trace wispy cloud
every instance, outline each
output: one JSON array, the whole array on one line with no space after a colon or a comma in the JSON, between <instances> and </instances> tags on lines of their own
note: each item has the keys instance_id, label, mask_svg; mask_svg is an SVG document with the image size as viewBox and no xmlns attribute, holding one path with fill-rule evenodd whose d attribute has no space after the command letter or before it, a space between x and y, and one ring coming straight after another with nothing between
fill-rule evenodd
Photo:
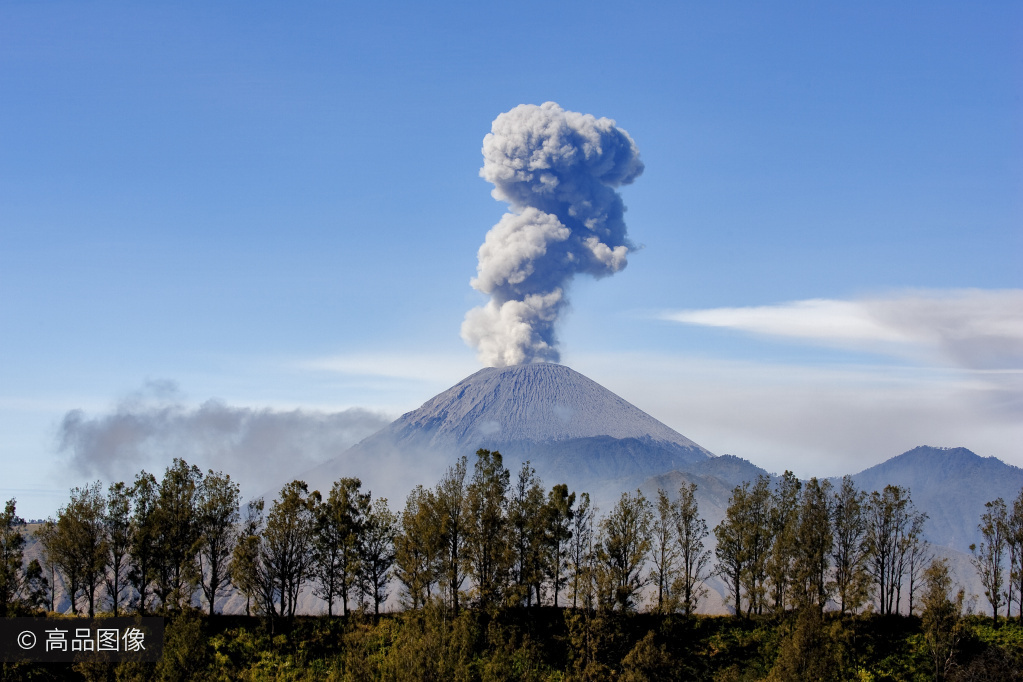
<instances>
[{"instance_id":1,"label":"wispy cloud","mask_svg":"<svg viewBox=\"0 0 1023 682\"><path fill-rule=\"evenodd\" d=\"M401 353L364 353L342 354L299 361L296 365L301 369L332 372L356 376L367 376L412 381L435 383L450 385L480 369L479 363L469 356L449 354Z\"/></svg>"},{"instance_id":2,"label":"wispy cloud","mask_svg":"<svg viewBox=\"0 0 1023 682\"><path fill-rule=\"evenodd\" d=\"M971 369L1023 369L1023 290L968 290L918 290L902 292L888 296L854 300L812 299L767 306L670 311L661 314L661 318L688 324L732 329L770 336L901 356L909 355Z\"/></svg>"},{"instance_id":3,"label":"wispy cloud","mask_svg":"<svg viewBox=\"0 0 1023 682\"><path fill-rule=\"evenodd\" d=\"M847 358L830 365L815 363L738 362L724 358L661 358L656 361L666 381L637 386L638 391L663 407L666 421L710 449L744 455L770 468L798 467L803 475L851 473L919 444L962 446L1021 465L1016 444L1023 435L1019 417L1023 404L1023 290L911 290L853 300L811 299L766 306L669 311L659 317L686 324L729 329L781 340L871 353L899 360L878 366ZM665 391L665 386L682 386L683 390Z\"/></svg>"}]
</instances>

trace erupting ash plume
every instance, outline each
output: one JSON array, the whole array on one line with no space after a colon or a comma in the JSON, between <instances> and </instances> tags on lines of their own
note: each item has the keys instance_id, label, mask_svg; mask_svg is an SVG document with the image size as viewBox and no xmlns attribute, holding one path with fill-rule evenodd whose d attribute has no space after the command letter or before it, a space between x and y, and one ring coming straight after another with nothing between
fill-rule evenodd
<instances>
[{"instance_id":1,"label":"erupting ash plume","mask_svg":"<svg viewBox=\"0 0 1023 682\"><path fill-rule=\"evenodd\" d=\"M553 101L540 105L521 105L497 117L483 143L484 165L479 175L495 185L492 194L496 200L508 202L511 210L490 230L478 252L477 276L471 280L472 287L492 297L486 305L469 310L461 328L462 339L477 349L480 361L491 366L504 366L543 361L558 361L554 324L567 301L565 288L577 272L600 278L624 269L629 250L635 248L628 238L623 218L625 207L615 188L632 182L644 169L634 140L612 120L564 110Z\"/></svg>"}]
</instances>

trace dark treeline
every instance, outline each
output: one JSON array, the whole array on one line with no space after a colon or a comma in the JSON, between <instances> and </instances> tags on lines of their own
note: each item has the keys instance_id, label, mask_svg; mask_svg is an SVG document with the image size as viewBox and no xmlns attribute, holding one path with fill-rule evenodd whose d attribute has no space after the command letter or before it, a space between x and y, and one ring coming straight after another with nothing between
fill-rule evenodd
<instances>
[{"instance_id":1,"label":"dark treeline","mask_svg":"<svg viewBox=\"0 0 1023 682\"><path fill-rule=\"evenodd\" d=\"M727 590L727 603L739 623L790 622L789 640L823 631L825 621L922 615L919 628L939 678L952 669L963 638L964 591L955 586L947 562L936 558L922 536L927 516L916 510L908 490L893 485L867 494L845 477L837 487L815 478L801 483L790 471L773 481L765 476L733 488L724 520L711 531L698 510L695 483L648 501L640 491L625 494L599 517L587 493L574 493L563 483L547 489L527 462L513 476L499 453L479 449L473 462L462 456L433 487L416 486L397 514L353 477L340 479L327 492L311 491L301 480L288 483L268 507L261 498L242 506L239 488L226 473L200 470L177 458L160 479L143 470L131 484L116 482L104 492L99 482L72 490L68 504L35 531L42 557L25 562L25 528L10 500L0 521L0 608L5 616L55 611L63 599L73 613L163 614L176 619L200 607L209 617L221 610L228 595L244 595L246 616L260 616L272 632L294 628L301 594L310 592L324 602L327 616L369 617L378 629L394 619L380 619L384 605L400 603L402 614L420 619L439 612L449 628L463 619L496 624L516 613L549 614L551 607L590 634L571 643L585 660L608 622L633 622L641 612L664 623L702 621L695 616L709 593L707 579L718 576ZM999 615L1023 619L1023 491L1010 506L1000 499L989 503L979 525L983 541L971 550L997 628ZM790 651L795 667L809 663ZM647 655L661 655L649 641ZM779 643L777 661L787 655Z\"/></svg>"}]
</instances>

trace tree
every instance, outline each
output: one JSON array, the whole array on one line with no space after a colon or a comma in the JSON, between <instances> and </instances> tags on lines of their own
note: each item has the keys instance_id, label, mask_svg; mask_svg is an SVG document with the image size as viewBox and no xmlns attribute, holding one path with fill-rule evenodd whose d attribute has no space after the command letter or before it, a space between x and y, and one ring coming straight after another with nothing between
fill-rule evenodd
<instances>
[{"instance_id":1,"label":"tree","mask_svg":"<svg viewBox=\"0 0 1023 682\"><path fill-rule=\"evenodd\" d=\"M88 602L88 613L90 618L95 616L95 596L100 584L104 581L106 568L108 563L106 531L104 521L106 504L101 492L101 484L97 481L92 485L72 491L72 500L66 511L70 522L69 530L79 563L81 584Z\"/></svg>"},{"instance_id":2,"label":"tree","mask_svg":"<svg viewBox=\"0 0 1023 682\"><path fill-rule=\"evenodd\" d=\"M987 511L981 516L981 522L978 526L984 541L978 546L971 543L970 548L973 555L973 562L980 578L986 596L992 609L993 621L997 627L998 611L1001 604L1003 579L1002 566L1006 545L1005 533L1007 521L1007 509L1002 497L984 504Z\"/></svg>"},{"instance_id":3,"label":"tree","mask_svg":"<svg viewBox=\"0 0 1023 682\"><path fill-rule=\"evenodd\" d=\"M12 610L23 583L23 550L26 543L21 528L25 522L16 514L16 499L11 499L6 502L4 513L0 517L0 617L5 617Z\"/></svg>"},{"instance_id":4,"label":"tree","mask_svg":"<svg viewBox=\"0 0 1023 682\"><path fill-rule=\"evenodd\" d=\"M43 567L38 559L32 559L25 568L22 584L22 590L19 596L21 602L32 609L43 608L47 603L48 597L51 593L49 589L49 581L44 575Z\"/></svg>"},{"instance_id":5,"label":"tree","mask_svg":"<svg viewBox=\"0 0 1023 682\"><path fill-rule=\"evenodd\" d=\"M272 580L262 552L262 537L264 501L261 497L247 502L245 519L237 536L230 565L231 582L246 596L246 615L251 615L251 602L255 600L257 608L261 613L270 616L275 614L276 610Z\"/></svg>"},{"instance_id":6,"label":"tree","mask_svg":"<svg viewBox=\"0 0 1023 682\"><path fill-rule=\"evenodd\" d=\"M1007 519L1006 532L1006 538L1009 566L1009 586L1007 598L1010 609L1014 594L1018 608L1018 619L1023 625L1023 488L1013 504L1012 510Z\"/></svg>"},{"instance_id":7,"label":"tree","mask_svg":"<svg viewBox=\"0 0 1023 682\"><path fill-rule=\"evenodd\" d=\"M598 574L597 578L599 601L606 608L626 611L634 608L636 595L646 583L642 576L642 568L650 548L650 530L653 519L651 505L638 489L634 496L624 492L609 514L599 522L600 534L595 553L595 561Z\"/></svg>"},{"instance_id":8,"label":"tree","mask_svg":"<svg viewBox=\"0 0 1023 682\"><path fill-rule=\"evenodd\" d=\"M791 471L785 471L777 483L770 515L770 524L774 540L767 562L767 573L771 586L774 611L783 611L787 603L789 586L793 578L793 562L796 556L799 519L799 496L802 484Z\"/></svg>"},{"instance_id":9,"label":"tree","mask_svg":"<svg viewBox=\"0 0 1023 682\"><path fill-rule=\"evenodd\" d=\"M440 529L443 549L440 564L443 581L453 613L457 617L459 610L459 595L464 581L466 560L464 546L466 527L468 523L465 501L466 491L465 479L467 472L467 458L463 456L448 470L438 485L435 494L436 514Z\"/></svg>"},{"instance_id":10,"label":"tree","mask_svg":"<svg viewBox=\"0 0 1023 682\"><path fill-rule=\"evenodd\" d=\"M184 459L176 458L166 470L158 488L156 503L150 518L152 524L156 591L164 611L178 610L191 603L197 581L196 546L198 535L196 500L202 481L202 474L198 467L188 465Z\"/></svg>"},{"instance_id":11,"label":"tree","mask_svg":"<svg viewBox=\"0 0 1023 682\"><path fill-rule=\"evenodd\" d=\"M946 559L933 559L922 575L924 584L922 627L925 640L933 661L935 680L944 680L954 665L957 648L963 634L960 622L964 597L964 590L960 589L954 600L949 597L953 585Z\"/></svg>"},{"instance_id":12,"label":"tree","mask_svg":"<svg viewBox=\"0 0 1023 682\"><path fill-rule=\"evenodd\" d=\"M744 588L750 600L748 607L748 614L753 611L762 615L766 597L767 563L773 540L770 524L773 502L769 487L770 481L766 475L759 475L750 491L747 524L744 528L748 534L747 543L749 561L743 578Z\"/></svg>"},{"instance_id":13,"label":"tree","mask_svg":"<svg viewBox=\"0 0 1023 682\"><path fill-rule=\"evenodd\" d=\"M748 557L748 534L745 530L749 492L749 482L734 487L730 498L725 517L714 529L717 545L715 551L717 559L717 572L726 582L736 617L742 613L742 578L747 569Z\"/></svg>"},{"instance_id":14,"label":"tree","mask_svg":"<svg viewBox=\"0 0 1023 682\"><path fill-rule=\"evenodd\" d=\"M510 482L510 473L503 465L500 452L481 449L476 454L474 472L466 490L467 521L465 539L465 548L470 572L475 583L480 607L485 609L499 605L511 561L508 521L506 510L506 495Z\"/></svg>"},{"instance_id":15,"label":"tree","mask_svg":"<svg viewBox=\"0 0 1023 682\"><path fill-rule=\"evenodd\" d=\"M77 613L77 601L80 595L87 601L89 618L94 617L96 592L103 581L107 564L107 548L103 523L106 504L101 492L101 485L98 481L93 484L72 489L69 504L59 510L55 531L49 549L53 553L50 557L61 571L67 585L73 613Z\"/></svg>"},{"instance_id":16,"label":"tree","mask_svg":"<svg viewBox=\"0 0 1023 682\"><path fill-rule=\"evenodd\" d=\"M545 500L543 485L533 468L527 460L521 467L512 491L512 497L509 504L509 516L511 536L512 570L514 585L510 597L511 603L524 603L527 607L532 606L534 593L538 607L541 602L541 593L544 574L543 558L544 548L544 532L542 515Z\"/></svg>"},{"instance_id":17,"label":"tree","mask_svg":"<svg viewBox=\"0 0 1023 682\"><path fill-rule=\"evenodd\" d=\"M934 557L929 544L923 538L922 528L927 515L920 514L911 519L910 529L904 540L905 554L905 573L908 580L908 614L913 615L915 607L915 596L919 590L926 569Z\"/></svg>"},{"instance_id":18,"label":"tree","mask_svg":"<svg viewBox=\"0 0 1023 682\"><path fill-rule=\"evenodd\" d=\"M553 590L553 606L559 606L559 594L566 581L564 574L569 565L569 544L573 536L572 525L575 514L573 507L576 497L575 492L569 493L567 484L557 484L550 490L544 510L548 556L545 562L549 581Z\"/></svg>"},{"instance_id":19,"label":"tree","mask_svg":"<svg viewBox=\"0 0 1023 682\"><path fill-rule=\"evenodd\" d=\"M285 485L274 502L264 523L263 515L264 503L261 497L248 503L245 520L233 551L230 572L232 582L247 596L246 611L250 610L250 602L254 599L258 611L270 619L272 627L276 617L294 618L300 592L307 580L311 561L311 540L314 522L314 509L320 497L318 492L309 493L305 482L295 480Z\"/></svg>"},{"instance_id":20,"label":"tree","mask_svg":"<svg viewBox=\"0 0 1023 682\"><path fill-rule=\"evenodd\" d=\"M55 612L58 568L53 558L55 555L57 538L56 529L56 522L52 519L47 519L36 531L35 535L43 549L41 567L50 575L49 579L42 578L47 587L48 599L45 604L49 612Z\"/></svg>"},{"instance_id":21,"label":"tree","mask_svg":"<svg viewBox=\"0 0 1023 682\"><path fill-rule=\"evenodd\" d=\"M196 541L193 550L197 562L199 585L207 601L209 615L214 615L216 598L226 591L230 580L229 564L236 537L235 527L240 520L239 507L240 493L239 486L231 480L229 475L210 470L199 484L196 505Z\"/></svg>"},{"instance_id":22,"label":"tree","mask_svg":"<svg viewBox=\"0 0 1023 682\"><path fill-rule=\"evenodd\" d=\"M77 560L71 542L69 530L69 523L66 519L61 525L61 517L58 512L58 519L54 521L48 521L40 532L40 540L43 546L46 562L51 568L52 575L61 579L64 592L69 600L72 613L78 615L77 597L80 581L80 572ZM55 606L55 593L51 599L51 606ZM56 579L52 588L56 591Z\"/></svg>"},{"instance_id":23,"label":"tree","mask_svg":"<svg viewBox=\"0 0 1023 682\"><path fill-rule=\"evenodd\" d=\"M360 564L361 545L364 525L370 504L370 494L361 492L361 481L357 478L342 478L334 483L327 500L316 506L313 539L314 557L313 574L319 586L318 595L327 601L329 617L333 615L333 602L340 595L344 615L348 614L349 600L357 586Z\"/></svg>"},{"instance_id":24,"label":"tree","mask_svg":"<svg viewBox=\"0 0 1023 682\"><path fill-rule=\"evenodd\" d=\"M400 516L399 523L400 529L395 538L395 573L405 589L405 605L413 609L424 606L427 602L438 576L441 547L440 525L436 515L436 504L433 492L418 484L408 495L405 508Z\"/></svg>"},{"instance_id":25,"label":"tree","mask_svg":"<svg viewBox=\"0 0 1023 682\"><path fill-rule=\"evenodd\" d=\"M374 615L379 616L380 605L387 599L387 586L390 580L391 570L395 560L395 540L397 521L396 517L388 508L386 498L377 498L368 509L363 526L362 540L360 544L360 560L359 583L361 593L373 601Z\"/></svg>"},{"instance_id":26,"label":"tree","mask_svg":"<svg viewBox=\"0 0 1023 682\"><path fill-rule=\"evenodd\" d=\"M672 589L676 580L677 545L675 535L675 506L663 489L658 489L657 513L653 523L652 550L653 567L650 578L657 584L657 610L662 613L675 611L672 596Z\"/></svg>"},{"instance_id":27,"label":"tree","mask_svg":"<svg viewBox=\"0 0 1023 682\"><path fill-rule=\"evenodd\" d=\"M882 492L872 491L866 509L866 544L868 556L867 569L877 589L879 611L884 615L898 613L904 574L907 568L907 556L912 546L912 538L922 532L922 525L927 516L916 512L908 490L898 486L887 485Z\"/></svg>"},{"instance_id":28,"label":"tree","mask_svg":"<svg viewBox=\"0 0 1023 682\"><path fill-rule=\"evenodd\" d=\"M833 547L833 536L830 523L831 517L830 503L831 487L828 481L821 482L812 477L803 489L793 549L794 557L793 576L797 591L796 602L799 607L814 607L822 613L829 598L832 586L829 580L830 558Z\"/></svg>"},{"instance_id":29,"label":"tree","mask_svg":"<svg viewBox=\"0 0 1023 682\"><path fill-rule=\"evenodd\" d=\"M572 522L572 533L568 550L571 573L571 584L572 608L576 609L581 597L587 609L592 608L592 593L591 566L593 538L593 524L594 512L590 502L590 495L584 491L580 496L580 501L576 508Z\"/></svg>"},{"instance_id":30,"label":"tree","mask_svg":"<svg viewBox=\"0 0 1023 682\"><path fill-rule=\"evenodd\" d=\"M260 498L248 502L245 518L234 549L230 566L231 580L238 589L246 595L246 614L250 613L251 605L255 601L255 610L269 619L272 631L277 618L283 617L293 618L299 594L308 576L309 558L313 519L312 509L318 501L319 494L315 492L307 496L307 487L303 481L293 481L284 487L273 505L269 517L263 519L264 501Z\"/></svg>"},{"instance_id":31,"label":"tree","mask_svg":"<svg viewBox=\"0 0 1023 682\"><path fill-rule=\"evenodd\" d=\"M768 477L761 475L752 487L748 482L734 488L723 522L714 529L719 544L716 550L719 573L726 579L737 615L741 613L741 599L744 593L747 600L747 616L753 612L762 613L766 588L767 560L771 546L771 499Z\"/></svg>"},{"instance_id":32,"label":"tree","mask_svg":"<svg viewBox=\"0 0 1023 682\"><path fill-rule=\"evenodd\" d=\"M699 601L707 592L703 585L708 575L710 552L705 549L704 539L708 534L707 524L699 514L695 495L697 488L696 483L691 483L681 485L674 511L675 515L674 519L679 561L678 583L674 589L679 598L681 607L687 617L694 613Z\"/></svg>"},{"instance_id":33,"label":"tree","mask_svg":"<svg viewBox=\"0 0 1023 682\"><path fill-rule=\"evenodd\" d=\"M285 485L271 507L262 536L261 572L265 573L279 604L278 615L290 619L294 617L300 593L309 576L312 559L311 547L315 520L314 513L316 505L320 502L319 492L309 493L305 482L296 480Z\"/></svg>"},{"instance_id":34,"label":"tree","mask_svg":"<svg viewBox=\"0 0 1023 682\"><path fill-rule=\"evenodd\" d=\"M137 595L137 607L140 614L145 615L149 607L150 588L156 574L157 559L159 551L159 532L155 522L158 496L158 483L153 475L142 470L137 476L130 490L131 515L129 533L132 539L128 552L128 581Z\"/></svg>"},{"instance_id":35,"label":"tree","mask_svg":"<svg viewBox=\"0 0 1023 682\"><path fill-rule=\"evenodd\" d=\"M844 476L832 503L832 526L834 530L834 544L832 550L832 556L836 594L842 616L849 610L855 610L867 599L868 577L866 568L867 554L865 550L865 542L867 527L864 512L866 494L856 488L851 476Z\"/></svg>"},{"instance_id":36,"label":"tree","mask_svg":"<svg viewBox=\"0 0 1023 682\"><path fill-rule=\"evenodd\" d=\"M120 605L127 587L127 576L129 559L128 555L131 543L130 490L122 481L109 485L104 521L107 544L109 570L106 580L106 588L114 616L118 617Z\"/></svg>"}]
</instances>

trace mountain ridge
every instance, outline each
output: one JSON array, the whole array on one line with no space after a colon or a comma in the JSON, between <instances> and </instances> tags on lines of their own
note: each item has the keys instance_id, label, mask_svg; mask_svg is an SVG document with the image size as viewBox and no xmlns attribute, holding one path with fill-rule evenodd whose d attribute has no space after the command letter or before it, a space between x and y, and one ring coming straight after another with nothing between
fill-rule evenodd
<instances>
[{"instance_id":1,"label":"mountain ridge","mask_svg":"<svg viewBox=\"0 0 1023 682\"><path fill-rule=\"evenodd\" d=\"M431 431L434 439L464 439L545 442L600 436L619 438L639 438L647 436L656 441L670 442L686 448L703 449L692 441L590 379L566 366L553 363L534 363L500 368L483 368L427 401L419 408L403 415L398 420L402 436L424 429Z\"/></svg>"},{"instance_id":2,"label":"mountain ridge","mask_svg":"<svg viewBox=\"0 0 1023 682\"><path fill-rule=\"evenodd\" d=\"M912 449L853 475L853 479L862 490L881 490L886 485L898 485L909 489L915 505L929 516L924 532L932 543L968 552L969 545L981 541L977 526L986 503L1000 497L1010 505L1023 488L1023 469L1004 462L994 457L983 457L964 447L940 448L923 445Z\"/></svg>"},{"instance_id":3,"label":"mountain ridge","mask_svg":"<svg viewBox=\"0 0 1023 682\"><path fill-rule=\"evenodd\" d=\"M964 447L918 446L850 476L859 489L866 492L881 491L888 485L896 485L908 489L915 507L929 516L924 526L924 537L933 544L968 554L970 545L981 541L978 525L985 503L1001 497L1010 506L1023 489L1023 469L991 457L983 457ZM724 455L647 479L641 487L649 498L663 482L670 481L673 494L683 482L696 483L699 504L711 528L722 519L733 487L753 480L759 475L775 476L746 460L730 455ZM837 488L843 477L829 477L828 481Z\"/></svg>"},{"instance_id":4,"label":"mountain ridge","mask_svg":"<svg viewBox=\"0 0 1023 682\"><path fill-rule=\"evenodd\" d=\"M587 490L595 497L613 499L619 490L635 486L651 475L715 457L712 453L612 392L567 366L551 363L534 363L500 368L484 368L453 385L328 462L307 473L311 486L326 485L340 476L360 475L365 481L380 478L368 469L383 468L403 485L390 485L391 490L404 486L406 492L423 480L411 480L412 471L426 481L435 480L461 455L470 455L481 448L500 451L510 469L528 460L544 481L562 480L579 490Z\"/></svg>"}]
</instances>

